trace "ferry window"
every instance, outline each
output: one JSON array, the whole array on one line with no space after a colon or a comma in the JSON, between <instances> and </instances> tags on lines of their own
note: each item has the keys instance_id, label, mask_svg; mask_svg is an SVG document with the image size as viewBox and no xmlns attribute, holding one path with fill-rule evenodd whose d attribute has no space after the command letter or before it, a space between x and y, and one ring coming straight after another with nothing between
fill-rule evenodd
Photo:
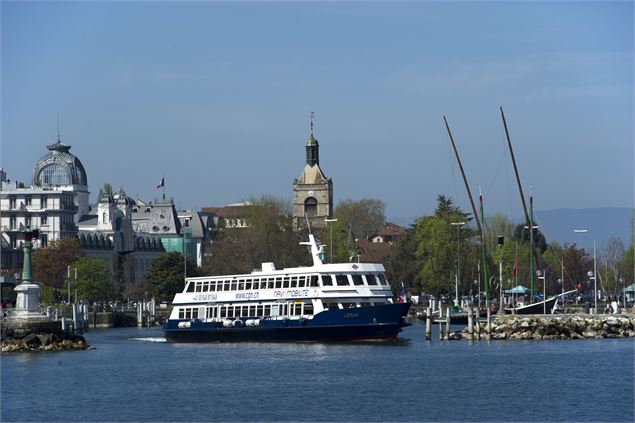
<instances>
[{"instance_id":1,"label":"ferry window","mask_svg":"<svg viewBox=\"0 0 635 423\"><path fill-rule=\"evenodd\" d=\"M256 311L256 316L263 316L263 305L258 305Z\"/></svg>"},{"instance_id":2,"label":"ferry window","mask_svg":"<svg viewBox=\"0 0 635 423\"><path fill-rule=\"evenodd\" d=\"M333 286L332 276L330 275L322 275L322 285L325 286Z\"/></svg>"},{"instance_id":3,"label":"ferry window","mask_svg":"<svg viewBox=\"0 0 635 423\"><path fill-rule=\"evenodd\" d=\"M251 290L252 288L252 281L251 279L247 279L245 282L245 290Z\"/></svg>"},{"instance_id":4,"label":"ferry window","mask_svg":"<svg viewBox=\"0 0 635 423\"><path fill-rule=\"evenodd\" d=\"M276 289L280 289L282 286L282 279L281 277L277 277L275 280L275 287Z\"/></svg>"},{"instance_id":5,"label":"ferry window","mask_svg":"<svg viewBox=\"0 0 635 423\"><path fill-rule=\"evenodd\" d=\"M225 280L223 284L223 290L225 291L229 291L230 287L231 281L227 280Z\"/></svg>"},{"instance_id":6,"label":"ferry window","mask_svg":"<svg viewBox=\"0 0 635 423\"><path fill-rule=\"evenodd\" d=\"M185 317L185 312L184 308L180 308L179 311L179 319L184 319Z\"/></svg>"},{"instance_id":7,"label":"ferry window","mask_svg":"<svg viewBox=\"0 0 635 423\"><path fill-rule=\"evenodd\" d=\"M271 305L265 305L264 308L263 312L263 316L271 316Z\"/></svg>"},{"instance_id":8,"label":"ferry window","mask_svg":"<svg viewBox=\"0 0 635 423\"><path fill-rule=\"evenodd\" d=\"M224 318L227 317L227 307L223 306L221 306L220 309L220 318Z\"/></svg>"},{"instance_id":9,"label":"ferry window","mask_svg":"<svg viewBox=\"0 0 635 423\"><path fill-rule=\"evenodd\" d=\"M283 280L283 288L289 288L289 277L284 277Z\"/></svg>"},{"instance_id":10,"label":"ferry window","mask_svg":"<svg viewBox=\"0 0 635 423\"><path fill-rule=\"evenodd\" d=\"M288 314L288 304L286 303L282 305L282 311L281 315L283 316L287 316Z\"/></svg>"},{"instance_id":11,"label":"ferry window","mask_svg":"<svg viewBox=\"0 0 635 423\"><path fill-rule=\"evenodd\" d=\"M209 281L205 281L204 283L203 281L203 288L202 292L208 292L209 290Z\"/></svg>"},{"instance_id":12,"label":"ferry window","mask_svg":"<svg viewBox=\"0 0 635 423\"><path fill-rule=\"evenodd\" d=\"M292 288L296 288L298 285L298 280L297 276L293 276L295 277L291 277L290 282L290 287Z\"/></svg>"},{"instance_id":13,"label":"ferry window","mask_svg":"<svg viewBox=\"0 0 635 423\"><path fill-rule=\"evenodd\" d=\"M237 289L237 280L232 280L231 283L231 290L234 291Z\"/></svg>"},{"instance_id":14,"label":"ferry window","mask_svg":"<svg viewBox=\"0 0 635 423\"><path fill-rule=\"evenodd\" d=\"M191 308L186 308L185 311L185 318L187 319L191 319L192 313Z\"/></svg>"},{"instance_id":15,"label":"ferry window","mask_svg":"<svg viewBox=\"0 0 635 423\"><path fill-rule=\"evenodd\" d=\"M384 275L385 274L378 274L379 279L381 284L384 285L388 285L388 283Z\"/></svg>"},{"instance_id":16,"label":"ferry window","mask_svg":"<svg viewBox=\"0 0 635 423\"><path fill-rule=\"evenodd\" d=\"M202 284L201 282L197 282L195 285L195 292L201 292L202 288Z\"/></svg>"},{"instance_id":17,"label":"ferry window","mask_svg":"<svg viewBox=\"0 0 635 423\"><path fill-rule=\"evenodd\" d=\"M333 303L327 303L327 306L329 310L335 310L339 309L339 304L335 302L331 302Z\"/></svg>"},{"instance_id":18,"label":"ferry window","mask_svg":"<svg viewBox=\"0 0 635 423\"><path fill-rule=\"evenodd\" d=\"M199 317L199 308L197 307L192 309L192 318L196 319L197 318Z\"/></svg>"},{"instance_id":19,"label":"ferry window","mask_svg":"<svg viewBox=\"0 0 635 423\"><path fill-rule=\"evenodd\" d=\"M211 281L210 284L210 291L216 291L216 281Z\"/></svg>"},{"instance_id":20,"label":"ferry window","mask_svg":"<svg viewBox=\"0 0 635 423\"><path fill-rule=\"evenodd\" d=\"M268 289L274 289L274 280L273 278L269 278L268 280L268 284L267 285Z\"/></svg>"},{"instance_id":21,"label":"ferry window","mask_svg":"<svg viewBox=\"0 0 635 423\"><path fill-rule=\"evenodd\" d=\"M298 279L298 287L305 287L305 276L300 276Z\"/></svg>"},{"instance_id":22,"label":"ferry window","mask_svg":"<svg viewBox=\"0 0 635 423\"><path fill-rule=\"evenodd\" d=\"M227 309L227 317L230 318L234 317L234 308L233 306L229 306Z\"/></svg>"},{"instance_id":23,"label":"ferry window","mask_svg":"<svg viewBox=\"0 0 635 423\"><path fill-rule=\"evenodd\" d=\"M301 315L301 313L302 303L296 303L295 306L294 315Z\"/></svg>"},{"instance_id":24,"label":"ferry window","mask_svg":"<svg viewBox=\"0 0 635 423\"><path fill-rule=\"evenodd\" d=\"M306 315L312 315L313 313L313 305L311 304L304 304L304 309L303 314Z\"/></svg>"},{"instance_id":25,"label":"ferry window","mask_svg":"<svg viewBox=\"0 0 635 423\"><path fill-rule=\"evenodd\" d=\"M270 306L270 316L278 316L279 314L280 308L278 304L274 304ZM267 307L269 307L268 305Z\"/></svg>"},{"instance_id":26,"label":"ferry window","mask_svg":"<svg viewBox=\"0 0 635 423\"><path fill-rule=\"evenodd\" d=\"M318 285L318 276L316 275L311 275L310 278L310 282L309 286L312 287L317 287Z\"/></svg>"},{"instance_id":27,"label":"ferry window","mask_svg":"<svg viewBox=\"0 0 635 423\"><path fill-rule=\"evenodd\" d=\"M364 283L361 275L359 274L353 274L352 277L354 286L355 285L364 285Z\"/></svg>"},{"instance_id":28,"label":"ferry window","mask_svg":"<svg viewBox=\"0 0 635 423\"><path fill-rule=\"evenodd\" d=\"M249 317L255 317L256 315L256 306L249 306Z\"/></svg>"},{"instance_id":29,"label":"ferry window","mask_svg":"<svg viewBox=\"0 0 635 423\"><path fill-rule=\"evenodd\" d=\"M375 275L371 274L367 274L365 275L368 285L377 285L378 283L376 278Z\"/></svg>"},{"instance_id":30,"label":"ferry window","mask_svg":"<svg viewBox=\"0 0 635 423\"><path fill-rule=\"evenodd\" d=\"M368 302L363 302L365 303L360 303L360 306L363 307L368 307L372 304Z\"/></svg>"},{"instance_id":31,"label":"ferry window","mask_svg":"<svg viewBox=\"0 0 635 423\"><path fill-rule=\"evenodd\" d=\"M338 287L339 286L348 286L349 284L348 278L347 275L339 274L340 275L336 275L336 279Z\"/></svg>"},{"instance_id":32,"label":"ferry window","mask_svg":"<svg viewBox=\"0 0 635 423\"><path fill-rule=\"evenodd\" d=\"M242 279L238 281L238 290L244 290L244 279L243 281Z\"/></svg>"},{"instance_id":33,"label":"ferry window","mask_svg":"<svg viewBox=\"0 0 635 423\"><path fill-rule=\"evenodd\" d=\"M194 292L194 284L193 282L189 282L187 287L186 292Z\"/></svg>"}]
</instances>

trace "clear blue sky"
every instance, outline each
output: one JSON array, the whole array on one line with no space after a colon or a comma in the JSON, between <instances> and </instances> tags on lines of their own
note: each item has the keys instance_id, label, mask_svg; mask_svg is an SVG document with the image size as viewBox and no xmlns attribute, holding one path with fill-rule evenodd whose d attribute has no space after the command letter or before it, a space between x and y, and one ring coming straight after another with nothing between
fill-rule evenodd
<instances>
[{"instance_id":1,"label":"clear blue sky","mask_svg":"<svg viewBox=\"0 0 635 423\"><path fill-rule=\"evenodd\" d=\"M92 199L105 181L150 201L161 193L154 188L164 174L167 192L182 209L224 205L265 193L290 199L293 180L304 166L304 143L309 133L309 111L316 112L315 135L321 146L320 157L323 170L334 181L335 203L342 199L379 198L386 203L388 217L409 218L432 212L439 192L452 196L466 210L469 206L442 120L446 114L458 144L473 191L482 184L488 213L499 211L518 217L522 214L498 108L504 106L525 189L532 185L537 209L633 206L633 2L448 2L367 3L361 2L260 3L78 2L2 2L2 134L1 164L10 179L29 181L34 164L56 138L58 111L61 116L61 137L86 166Z\"/></svg>"}]
</instances>

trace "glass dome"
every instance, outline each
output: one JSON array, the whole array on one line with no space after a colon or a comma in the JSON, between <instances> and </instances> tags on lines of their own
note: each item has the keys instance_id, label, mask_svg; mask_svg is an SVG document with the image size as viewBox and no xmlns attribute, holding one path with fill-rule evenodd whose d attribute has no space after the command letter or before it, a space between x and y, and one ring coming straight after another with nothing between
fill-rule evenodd
<instances>
[{"instance_id":1,"label":"glass dome","mask_svg":"<svg viewBox=\"0 0 635 423\"><path fill-rule=\"evenodd\" d=\"M55 144L47 146L49 152L38 161L35 167L33 177L33 184L37 186L60 185L78 185L87 186L86 172L81 162L77 157L70 153L71 146L64 144L59 139Z\"/></svg>"}]
</instances>

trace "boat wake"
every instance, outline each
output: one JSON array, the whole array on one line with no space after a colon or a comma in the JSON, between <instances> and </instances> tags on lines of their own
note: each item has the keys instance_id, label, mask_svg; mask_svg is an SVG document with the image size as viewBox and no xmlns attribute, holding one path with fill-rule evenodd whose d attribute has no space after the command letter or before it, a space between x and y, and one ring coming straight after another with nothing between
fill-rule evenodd
<instances>
[{"instance_id":1,"label":"boat wake","mask_svg":"<svg viewBox=\"0 0 635 423\"><path fill-rule=\"evenodd\" d=\"M143 338L131 338L131 340L138 341L147 342L151 342L162 343L167 342L165 337L145 337Z\"/></svg>"}]
</instances>

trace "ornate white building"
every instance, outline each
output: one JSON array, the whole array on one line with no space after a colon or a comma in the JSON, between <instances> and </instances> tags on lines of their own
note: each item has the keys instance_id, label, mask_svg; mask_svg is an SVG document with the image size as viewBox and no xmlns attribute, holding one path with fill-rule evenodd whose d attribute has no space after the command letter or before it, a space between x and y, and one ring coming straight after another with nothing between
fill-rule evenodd
<instances>
[{"instance_id":1,"label":"ornate white building","mask_svg":"<svg viewBox=\"0 0 635 423\"><path fill-rule=\"evenodd\" d=\"M48 153L37 161L33 172L32 185L28 187L7 180L4 172L0 170L0 221L2 250L0 270L20 268L22 260L20 233L27 229L38 230L40 235L34 241L34 248L46 247L51 241L69 238L78 238L81 246L88 257L99 258L107 261L114 279L123 284L133 283L146 273L154 259L166 253L159 237L148 233L136 233L133 226L133 207L136 203L121 190L115 196L104 195L94 207L90 206L86 171L80 160L70 152L71 146L62 143L58 136L57 142L47 147Z\"/></svg>"}]
</instances>

